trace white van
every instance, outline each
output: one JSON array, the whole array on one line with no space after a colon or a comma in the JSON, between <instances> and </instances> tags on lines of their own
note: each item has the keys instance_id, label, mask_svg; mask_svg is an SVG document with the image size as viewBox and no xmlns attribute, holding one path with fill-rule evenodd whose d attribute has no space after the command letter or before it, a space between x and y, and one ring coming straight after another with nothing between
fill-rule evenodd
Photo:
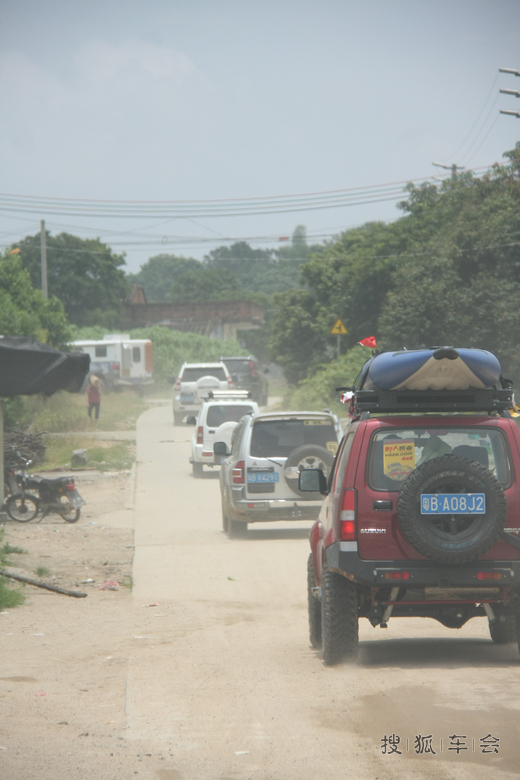
<instances>
[{"instance_id":1,"label":"white van","mask_svg":"<svg viewBox=\"0 0 520 780\"><path fill-rule=\"evenodd\" d=\"M129 334L108 334L101 340L78 340L71 343L74 349L89 355L91 359L91 373L95 373L97 365L102 379L103 369L101 363L110 363L115 374L113 382L115 387L129 386L138 389L153 383L153 357L152 342L147 339L131 339Z\"/></svg>"}]
</instances>

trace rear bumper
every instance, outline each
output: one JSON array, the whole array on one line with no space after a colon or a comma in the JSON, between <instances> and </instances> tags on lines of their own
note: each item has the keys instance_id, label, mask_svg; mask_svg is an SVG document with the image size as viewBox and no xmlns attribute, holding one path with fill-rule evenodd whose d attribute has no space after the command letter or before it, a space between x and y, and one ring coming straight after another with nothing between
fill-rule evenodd
<instances>
[{"instance_id":1,"label":"rear bumper","mask_svg":"<svg viewBox=\"0 0 520 780\"><path fill-rule=\"evenodd\" d=\"M448 566L427 560L391 561L373 561L360 559L357 550L357 542L337 542L326 548L326 562L329 569L343 574L363 585L371 587L380 587L405 586L411 588L433 587L446 588L467 587L489 589L490 586L502 588L520 587L520 561L489 561L483 560L452 566ZM500 575L499 579L483 579L482 573ZM395 574L405 572L409 575L406 579L394 579Z\"/></svg>"},{"instance_id":2,"label":"rear bumper","mask_svg":"<svg viewBox=\"0 0 520 780\"><path fill-rule=\"evenodd\" d=\"M321 501L300 501L276 499L255 499L251 500L241 500L233 502L232 507L233 519L250 523L255 522L288 521L299 520L316 520L321 507Z\"/></svg>"}]
</instances>

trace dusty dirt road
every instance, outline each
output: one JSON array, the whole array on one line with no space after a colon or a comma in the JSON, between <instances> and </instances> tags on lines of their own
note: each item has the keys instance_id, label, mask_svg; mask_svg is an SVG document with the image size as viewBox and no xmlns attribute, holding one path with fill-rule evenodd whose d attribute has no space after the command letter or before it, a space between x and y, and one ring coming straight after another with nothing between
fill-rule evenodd
<instances>
[{"instance_id":1,"label":"dusty dirt road","mask_svg":"<svg viewBox=\"0 0 520 780\"><path fill-rule=\"evenodd\" d=\"M27 605L0 614L0 780L127 780L134 777L158 780L314 780L425 778L511 778L519 776L520 741L518 735L520 655L515 645L493 646L484 619L473 620L459 631L451 631L431 621L391 619L385 631L362 623L359 665L326 668L307 642L306 571L308 524L254 527L246 540L228 540L221 531L218 470L194 480L188 461L191 428L172 427L170 405L151 409L140 418L137 430L138 461L133 509L124 509L132 485L126 476L81 476L77 484L89 502L78 525L70 526L54 518L37 525L6 524L6 540L30 551L19 562L31 575L39 565L49 569L59 585L87 591L86 599L73 599L26 587ZM99 591L99 584L107 578L130 584L115 591Z\"/></svg>"}]
</instances>

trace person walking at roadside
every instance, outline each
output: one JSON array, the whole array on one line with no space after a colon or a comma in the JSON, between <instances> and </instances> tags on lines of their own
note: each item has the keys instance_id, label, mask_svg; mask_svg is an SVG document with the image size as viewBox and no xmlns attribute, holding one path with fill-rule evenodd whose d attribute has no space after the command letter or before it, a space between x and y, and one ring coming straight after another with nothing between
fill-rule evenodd
<instances>
[{"instance_id":1,"label":"person walking at roadside","mask_svg":"<svg viewBox=\"0 0 520 780\"><path fill-rule=\"evenodd\" d=\"M92 412L95 411L95 420L99 419L101 396L101 383L99 378L95 375L91 375L89 384L86 389L88 408L88 414L90 419L92 420Z\"/></svg>"}]
</instances>

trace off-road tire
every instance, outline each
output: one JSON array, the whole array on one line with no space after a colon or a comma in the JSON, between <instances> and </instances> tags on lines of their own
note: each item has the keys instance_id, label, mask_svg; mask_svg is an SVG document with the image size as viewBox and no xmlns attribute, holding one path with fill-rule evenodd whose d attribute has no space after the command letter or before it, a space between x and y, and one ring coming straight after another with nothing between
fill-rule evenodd
<instances>
[{"instance_id":1,"label":"off-road tire","mask_svg":"<svg viewBox=\"0 0 520 780\"><path fill-rule=\"evenodd\" d=\"M293 467L297 467L300 471L307 468L321 468L327 478L333 463L333 455L325 448L319 445L310 444L299 447L292 451L287 458L284 469ZM318 500L322 498L321 493L304 492L299 490L298 485L298 479L288 479L286 476L286 482L293 492L304 498Z\"/></svg>"},{"instance_id":2,"label":"off-road tire","mask_svg":"<svg viewBox=\"0 0 520 780\"><path fill-rule=\"evenodd\" d=\"M316 586L313 558L312 553L308 557L307 570L308 596L309 637L312 648L318 649L322 647L322 627L321 602L313 594L313 590Z\"/></svg>"},{"instance_id":3,"label":"off-road tire","mask_svg":"<svg viewBox=\"0 0 520 780\"><path fill-rule=\"evenodd\" d=\"M193 477L196 478L201 478L203 475L203 464L194 461L192 464L192 469Z\"/></svg>"},{"instance_id":4,"label":"off-road tire","mask_svg":"<svg viewBox=\"0 0 520 780\"><path fill-rule=\"evenodd\" d=\"M32 520L37 516L39 509L39 501L36 497L29 494L23 495L19 494L10 495L5 503L6 510L9 517L13 520L19 522L28 522Z\"/></svg>"},{"instance_id":5,"label":"off-road tire","mask_svg":"<svg viewBox=\"0 0 520 780\"><path fill-rule=\"evenodd\" d=\"M240 538L245 538L247 535L247 522L233 521L228 515L227 520L227 533L228 537L233 539Z\"/></svg>"},{"instance_id":6,"label":"off-road tire","mask_svg":"<svg viewBox=\"0 0 520 780\"><path fill-rule=\"evenodd\" d=\"M343 661L352 663L356 661L358 650L358 601L357 586L345 577L325 569L322 574L321 587L321 604L323 653L323 660L326 666L334 665Z\"/></svg>"},{"instance_id":7,"label":"off-road tire","mask_svg":"<svg viewBox=\"0 0 520 780\"><path fill-rule=\"evenodd\" d=\"M498 645L513 643L516 641L516 623L514 615L507 615L504 622L497 620L489 623L490 636L493 642Z\"/></svg>"},{"instance_id":8,"label":"off-road tire","mask_svg":"<svg viewBox=\"0 0 520 780\"><path fill-rule=\"evenodd\" d=\"M488 551L497 541L506 521L507 507L503 489L493 474L478 462L454 455L445 455L426 462L414 470L405 480L401 488L397 506L398 521L404 537L417 551L432 561L445 564L459 564L475 560ZM420 493L437 493L486 493L486 513L482 515L421 515Z\"/></svg>"}]
</instances>

